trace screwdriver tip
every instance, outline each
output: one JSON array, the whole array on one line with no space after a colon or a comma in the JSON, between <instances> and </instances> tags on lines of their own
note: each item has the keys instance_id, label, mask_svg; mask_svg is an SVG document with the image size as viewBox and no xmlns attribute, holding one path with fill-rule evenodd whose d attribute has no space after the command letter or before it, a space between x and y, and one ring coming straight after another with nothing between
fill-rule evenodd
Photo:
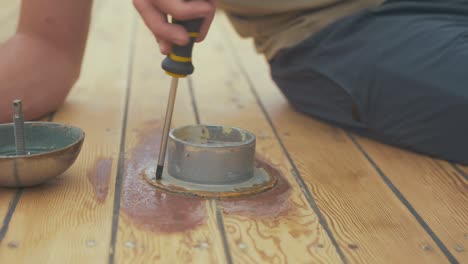
<instances>
[{"instance_id":1,"label":"screwdriver tip","mask_svg":"<svg viewBox=\"0 0 468 264\"><path fill-rule=\"evenodd\" d=\"M163 170L164 167L160 165L157 165L156 176L156 180L161 180L162 176Z\"/></svg>"}]
</instances>

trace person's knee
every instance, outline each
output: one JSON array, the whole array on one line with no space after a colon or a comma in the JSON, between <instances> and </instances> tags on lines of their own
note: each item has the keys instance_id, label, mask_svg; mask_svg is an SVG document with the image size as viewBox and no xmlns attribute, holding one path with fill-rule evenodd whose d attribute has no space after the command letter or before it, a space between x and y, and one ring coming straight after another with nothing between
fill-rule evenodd
<instances>
[{"instance_id":1,"label":"person's knee","mask_svg":"<svg viewBox=\"0 0 468 264\"><path fill-rule=\"evenodd\" d=\"M371 128L378 138L387 143L408 149L437 158L463 164L468 164L468 97L461 101L459 98L450 102L446 102L445 106L427 104L425 110L417 112L406 111L399 109L395 109L387 113L388 119L382 119L378 126L375 125Z\"/></svg>"},{"instance_id":2,"label":"person's knee","mask_svg":"<svg viewBox=\"0 0 468 264\"><path fill-rule=\"evenodd\" d=\"M326 76L318 72L314 72L306 67L299 68L294 71L281 68L272 74L272 78L290 104L295 110L341 127L363 128L360 118L360 109L353 97L342 87Z\"/></svg>"}]
</instances>

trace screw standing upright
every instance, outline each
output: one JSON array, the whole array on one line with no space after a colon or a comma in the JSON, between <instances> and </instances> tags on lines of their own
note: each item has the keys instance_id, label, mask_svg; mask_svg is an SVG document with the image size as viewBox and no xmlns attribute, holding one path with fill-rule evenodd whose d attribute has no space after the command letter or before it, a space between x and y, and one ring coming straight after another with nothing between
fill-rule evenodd
<instances>
[{"instance_id":1,"label":"screw standing upright","mask_svg":"<svg viewBox=\"0 0 468 264\"><path fill-rule=\"evenodd\" d=\"M15 136L16 154L18 156L22 155L26 155L25 139L24 126L24 118L22 108L22 101L20 100L15 100L13 103L13 112L14 132Z\"/></svg>"}]
</instances>

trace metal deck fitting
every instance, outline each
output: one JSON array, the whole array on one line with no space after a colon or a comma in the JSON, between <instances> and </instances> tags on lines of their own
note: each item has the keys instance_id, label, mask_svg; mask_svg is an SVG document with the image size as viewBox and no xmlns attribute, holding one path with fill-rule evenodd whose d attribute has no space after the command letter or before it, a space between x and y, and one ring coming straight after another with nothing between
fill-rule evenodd
<instances>
[{"instance_id":1,"label":"metal deck fitting","mask_svg":"<svg viewBox=\"0 0 468 264\"><path fill-rule=\"evenodd\" d=\"M144 171L143 176L148 182L157 188L171 192L204 197L237 197L256 194L265 191L274 187L277 181L276 175L271 175L264 169L256 165L255 158L256 137L253 133L239 128L213 125L190 125L171 130L169 137L167 164L161 180L155 180L154 175L154 168Z\"/></svg>"}]
</instances>

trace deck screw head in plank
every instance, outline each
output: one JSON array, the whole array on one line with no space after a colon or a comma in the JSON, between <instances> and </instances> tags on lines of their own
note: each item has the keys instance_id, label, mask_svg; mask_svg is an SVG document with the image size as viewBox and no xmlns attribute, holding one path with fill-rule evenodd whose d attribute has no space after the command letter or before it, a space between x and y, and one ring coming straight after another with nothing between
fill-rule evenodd
<instances>
[{"instance_id":1,"label":"deck screw head in plank","mask_svg":"<svg viewBox=\"0 0 468 264\"><path fill-rule=\"evenodd\" d=\"M20 100L17 100L13 101L13 117L14 129L15 137L16 151L16 155L20 156L21 155L26 155L25 146L24 124L24 118L22 108L22 101Z\"/></svg>"},{"instance_id":2,"label":"deck screw head in plank","mask_svg":"<svg viewBox=\"0 0 468 264\"><path fill-rule=\"evenodd\" d=\"M10 248L18 248L19 246L19 242L15 240L11 241L10 241L7 246Z\"/></svg>"},{"instance_id":3,"label":"deck screw head in plank","mask_svg":"<svg viewBox=\"0 0 468 264\"><path fill-rule=\"evenodd\" d=\"M136 247L136 243L133 241L126 241L124 244L125 247L128 248L134 248Z\"/></svg>"},{"instance_id":4,"label":"deck screw head in plank","mask_svg":"<svg viewBox=\"0 0 468 264\"><path fill-rule=\"evenodd\" d=\"M205 242L200 242L202 243L197 244L195 247L199 249L207 249L209 248L209 244Z\"/></svg>"},{"instance_id":5,"label":"deck screw head in plank","mask_svg":"<svg viewBox=\"0 0 468 264\"><path fill-rule=\"evenodd\" d=\"M241 242L241 243L238 244L239 249L243 250L247 249L247 244Z\"/></svg>"},{"instance_id":6,"label":"deck screw head in plank","mask_svg":"<svg viewBox=\"0 0 468 264\"><path fill-rule=\"evenodd\" d=\"M425 251L432 251L432 247L430 245L426 244L422 246L422 249Z\"/></svg>"},{"instance_id":7,"label":"deck screw head in plank","mask_svg":"<svg viewBox=\"0 0 468 264\"><path fill-rule=\"evenodd\" d=\"M348 248L353 249L351 250L355 250L359 248L358 245L354 244L348 244Z\"/></svg>"},{"instance_id":8,"label":"deck screw head in plank","mask_svg":"<svg viewBox=\"0 0 468 264\"><path fill-rule=\"evenodd\" d=\"M95 240L87 240L86 242L86 246L90 248L95 247L97 243L96 242Z\"/></svg>"},{"instance_id":9,"label":"deck screw head in plank","mask_svg":"<svg viewBox=\"0 0 468 264\"><path fill-rule=\"evenodd\" d=\"M314 252L318 253L318 251L319 253L322 249L323 251L324 245L319 243L320 244L313 244L312 247L314 250Z\"/></svg>"}]
</instances>

